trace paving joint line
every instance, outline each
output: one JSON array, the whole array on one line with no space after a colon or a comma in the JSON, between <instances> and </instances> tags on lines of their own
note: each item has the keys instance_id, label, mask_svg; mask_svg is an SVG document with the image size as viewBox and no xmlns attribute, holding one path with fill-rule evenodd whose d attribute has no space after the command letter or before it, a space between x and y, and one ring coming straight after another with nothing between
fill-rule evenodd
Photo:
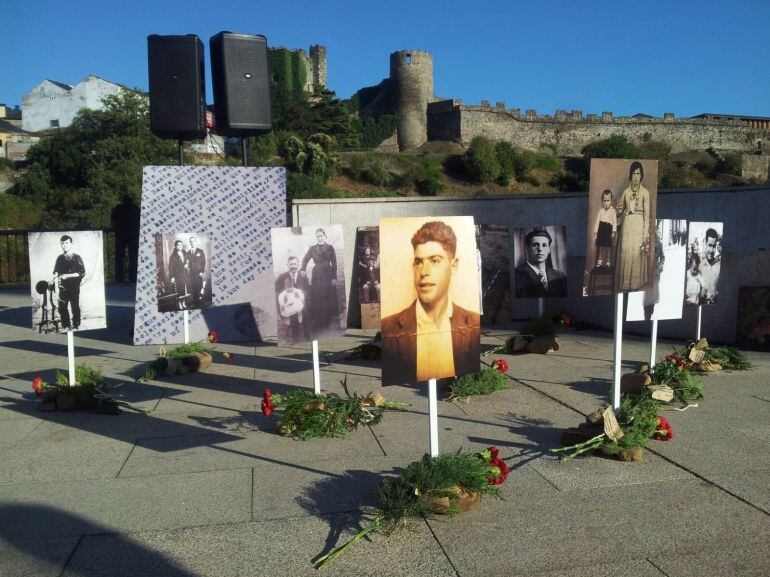
<instances>
[{"instance_id":1,"label":"paving joint line","mask_svg":"<svg viewBox=\"0 0 770 577\"><path fill-rule=\"evenodd\" d=\"M115 476L116 479L119 478L120 474L124 468L127 463L127 462L133 453L137 445L139 440L137 439L133 444L130 451L129 452L121 466L119 470Z\"/></svg>"},{"instance_id":2,"label":"paving joint line","mask_svg":"<svg viewBox=\"0 0 770 577\"><path fill-rule=\"evenodd\" d=\"M82 542L84 535L80 534L78 538L67 558L63 564L61 570L58 575L59 577L63 576L68 566L72 560L77 550Z\"/></svg>"},{"instance_id":3,"label":"paving joint line","mask_svg":"<svg viewBox=\"0 0 770 577\"><path fill-rule=\"evenodd\" d=\"M381 443L379 439L372 428L370 424L367 423L366 425L381 450L383 454L383 456L388 456L388 455Z\"/></svg>"},{"instance_id":4,"label":"paving joint line","mask_svg":"<svg viewBox=\"0 0 770 577\"><path fill-rule=\"evenodd\" d=\"M454 564L441 542L438 538L433 528L428 521L425 515L421 515L432 536L442 552L455 573L456 577L460 577L460 574L457 568Z\"/></svg>"},{"instance_id":5,"label":"paving joint line","mask_svg":"<svg viewBox=\"0 0 770 577\"><path fill-rule=\"evenodd\" d=\"M658 570L662 574L667 577L670 577L668 573L666 573L663 569L653 562L650 558L646 557L645 556L645 560Z\"/></svg>"}]
</instances>

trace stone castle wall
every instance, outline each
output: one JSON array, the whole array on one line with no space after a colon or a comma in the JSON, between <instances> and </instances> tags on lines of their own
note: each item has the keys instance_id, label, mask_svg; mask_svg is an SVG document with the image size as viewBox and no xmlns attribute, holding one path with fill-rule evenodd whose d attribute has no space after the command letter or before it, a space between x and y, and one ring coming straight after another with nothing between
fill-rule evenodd
<instances>
[{"instance_id":1,"label":"stone castle wall","mask_svg":"<svg viewBox=\"0 0 770 577\"><path fill-rule=\"evenodd\" d=\"M688 150L752 151L757 148L757 142L770 138L770 131L754 127L744 121L736 120L693 118L675 118L673 114L666 114L663 118L642 116L636 117L616 117L610 113L583 116L582 111L558 111L554 116L538 115L530 109L523 116L518 109L506 109L502 102L493 107L484 101L481 106L468 106L455 101L443 101L429 105L427 110L429 138L433 140L453 140L467 145L474 137L482 136L495 140L509 141L517 147L539 152L547 145L557 144L560 155L579 155L584 145L616 135L623 135L636 144L653 140L665 142L671 146L672 152L680 152Z\"/></svg>"}]
</instances>

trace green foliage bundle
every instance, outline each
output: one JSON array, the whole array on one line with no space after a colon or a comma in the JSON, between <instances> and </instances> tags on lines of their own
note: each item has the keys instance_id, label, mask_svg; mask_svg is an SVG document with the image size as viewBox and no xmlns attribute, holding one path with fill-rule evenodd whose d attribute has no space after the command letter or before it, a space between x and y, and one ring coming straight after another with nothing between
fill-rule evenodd
<instances>
[{"instance_id":1,"label":"green foliage bundle","mask_svg":"<svg viewBox=\"0 0 770 577\"><path fill-rule=\"evenodd\" d=\"M486 368L479 372L458 377L453 380L449 386L449 401L455 401L463 399L468 400L471 396L478 395L488 395L508 387L506 375L496 368Z\"/></svg>"},{"instance_id":2,"label":"green foliage bundle","mask_svg":"<svg viewBox=\"0 0 770 577\"><path fill-rule=\"evenodd\" d=\"M370 523L348 542L316 560L317 568L322 569L342 554L353 544L378 529L389 535L409 517L432 514L435 509L429 498L450 497L450 504L445 514L454 515L461 510L451 499L456 499L463 494L486 494L499 497L499 490L490 477L502 477L501 471L494 472L498 449L491 448L481 453L458 452L431 457L427 454L419 461L412 462L398 478L383 480L376 492L379 512ZM507 478L507 466L504 474Z\"/></svg>"},{"instance_id":3,"label":"green foliage bundle","mask_svg":"<svg viewBox=\"0 0 770 577\"><path fill-rule=\"evenodd\" d=\"M623 396L617 418L619 424L624 434L616 443L605 437L599 449L604 453L610 455L616 455L622 451L635 447L644 447L653 437L658 427L658 421L659 403L647 395L627 395Z\"/></svg>"},{"instance_id":4,"label":"green foliage bundle","mask_svg":"<svg viewBox=\"0 0 770 577\"><path fill-rule=\"evenodd\" d=\"M712 363L721 365L724 370L734 370L738 371L749 370L753 368L753 364L748 359L743 352L733 347L727 346L710 346L702 350L705 356L704 360ZM674 354L678 356L686 358L689 353L689 348L685 349L675 349Z\"/></svg>"},{"instance_id":5,"label":"green foliage bundle","mask_svg":"<svg viewBox=\"0 0 770 577\"><path fill-rule=\"evenodd\" d=\"M520 331L521 335L528 336L549 336L553 335L569 326L569 320L565 321L566 313L560 310L546 312L542 316L528 320Z\"/></svg>"},{"instance_id":6,"label":"green foliage bundle","mask_svg":"<svg viewBox=\"0 0 770 577\"><path fill-rule=\"evenodd\" d=\"M268 388L262 400L262 411L268 416L275 411L279 417L278 429L281 434L301 440L320 437L343 437L349 432L361 425L374 425L380 422L383 412L388 409L403 409L406 405L387 401L379 395L360 396L356 394L350 395L347 391L346 383L342 381L347 397L331 393L322 396L302 389L279 395L272 395Z\"/></svg>"},{"instance_id":7,"label":"green foliage bundle","mask_svg":"<svg viewBox=\"0 0 770 577\"><path fill-rule=\"evenodd\" d=\"M653 370L652 381L654 385L667 385L674 391L674 400L687 404L694 400L703 398L702 385L692 371L690 365L677 355L668 355L664 360L660 361L654 365Z\"/></svg>"}]
</instances>

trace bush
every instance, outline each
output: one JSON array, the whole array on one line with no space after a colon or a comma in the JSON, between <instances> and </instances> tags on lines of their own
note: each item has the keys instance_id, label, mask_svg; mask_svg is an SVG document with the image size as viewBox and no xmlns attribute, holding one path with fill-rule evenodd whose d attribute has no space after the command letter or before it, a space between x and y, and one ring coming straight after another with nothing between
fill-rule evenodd
<instances>
[{"instance_id":1,"label":"bush","mask_svg":"<svg viewBox=\"0 0 770 577\"><path fill-rule=\"evenodd\" d=\"M518 161L518 156L517 152L510 143L503 141L495 143L495 153L500 169L498 176L494 181L501 186L508 186L511 178L516 175L516 169Z\"/></svg>"},{"instance_id":2,"label":"bush","mask_svg":"<svg viewBox=\"0 0 770 577\"><path fill-rule=\"evenodd\" d=\"M387 170L381 158L377 156L368 156L366 168L362 171L361 175L364 181L368 182L377 186L388 186L391 181L391 175Z\"/></svg>"},{"instance_id":3,"label":"bush","mask_svg":"<svg viewBox=\"0 0 770 577\"><path fill-rule=\"evenodd\" d=\"M639 149L635 146L624 135L612 135L609 138L597 141L587 145L582 150L583 156L588 165L591 158L612 158L631 159L640 157Z\"/></svg>"},{"instance_id":4,"label":"bush","mask_svg":"<svg viewBox=\"0 0 770 577\"><path fill-rule=\"evenodd\" d=\"M671 151L671 147L666 143L659 141L649 141L638 146L639 158L650 159L655 159L661 161L666 160L669 158Z\"/></svg>"},{"instance_id":5,"label":"bush","mask_svg":"<svg viewBox=\"0 0 770 577\"><path fill-rule=\"evenodd\" d=\"M349 193L345 196L353 198L374 198L395 197L400 195L396 191L388 189L366 189L364 190L357 191L354 193Z\"/></svg>"},{"instance_id":6,"label":"bush","mask_svg":"<svg viewBox=\"0 0 770 577\"><path fill-rule=\"evenodd\" d=\"M13 169L13 162L9 159L4 157L0 157L0 171L9 171Z\"/></svg>"},{"instance_id":7,"label":"bush","mask_svg":"<svg viewBox=\"0 0 770 577\"><path fill-rule=\"evenodd\" d=\"M729 174L738 176L742 176L742 163L741 154L737 153L727 153L717 163L716 172Z\"/></svg>"},{"instance_id":8,"label":"bush","mask_svg":"<svg viewBox=\"0 0 770 577\"><path fill-rule=\"evenodd\" d=\"M575 173L565 171L557 174L549 181L549 185L562 192L577 192L587 190L587 183L586 179Z\"/></svg>"},{"instance_id":9,"label":"bush","mask_svg":"<svg viewBox=\"0 0 770 577\"><path fill-rule=\"evenodd\" d=\"M489 140L483 137L476 137L472 141L465 155L466 172L471 179L482 183L496 181L500 174L501 168L495 150L493 143Z\"/></svg>"},{"instance_id":10,"label":"bush","mask_svg":"<svg viewBox=\"0 0 770 577\"><path fill-rule=\"evenodd\" d=\"M317 177L299 173L290 173L287 174L287 199L334 198L340 198L344 197L342 192L327 185L325 181Z\"/></svg>"},{"instance_id":11,"label":"bush","mask_svg":"<svg viewBox=\"0 0 770 577\"><path fill-rule=\"evenodd\" d=\"M426 157L422 162L422 178L416 181L418 191L429 196L436 196L444 190L445 184L444 176L440 160L436 157Z\"/></svg>"}]
</instances>

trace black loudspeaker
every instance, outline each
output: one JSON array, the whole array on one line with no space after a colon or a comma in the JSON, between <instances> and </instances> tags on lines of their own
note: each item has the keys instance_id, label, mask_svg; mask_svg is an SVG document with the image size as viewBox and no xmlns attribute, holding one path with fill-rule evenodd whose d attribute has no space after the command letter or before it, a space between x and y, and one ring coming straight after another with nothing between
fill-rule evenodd
<instances>
[{"instance_id":1,"label":"black loudspeaker","mask_svg":"<svg viewBox=\"0 0 770 577\"><path fill-rule=\"evenodd\" d=\"M150 94L150 124L151 132L161 138L189 140L205 138L206 134L206 114L204 60L203 44L196 35L151 35L147 37L148 47L149 88Z\"/></svg>"},{"instance_id":2,"label":"black loudspeaker","mask_svg":"<svg viewBox=\"0 0 770 577\"><path fill-rule=\"evenodd\" d=\"M265 36L220 32L210 38L210 50L212 74L212 82L215 106L215 131L219 134L230 136L248 136L260 134L272 129L267 53L267 40Z\"/></svg>"}]
</instances>

